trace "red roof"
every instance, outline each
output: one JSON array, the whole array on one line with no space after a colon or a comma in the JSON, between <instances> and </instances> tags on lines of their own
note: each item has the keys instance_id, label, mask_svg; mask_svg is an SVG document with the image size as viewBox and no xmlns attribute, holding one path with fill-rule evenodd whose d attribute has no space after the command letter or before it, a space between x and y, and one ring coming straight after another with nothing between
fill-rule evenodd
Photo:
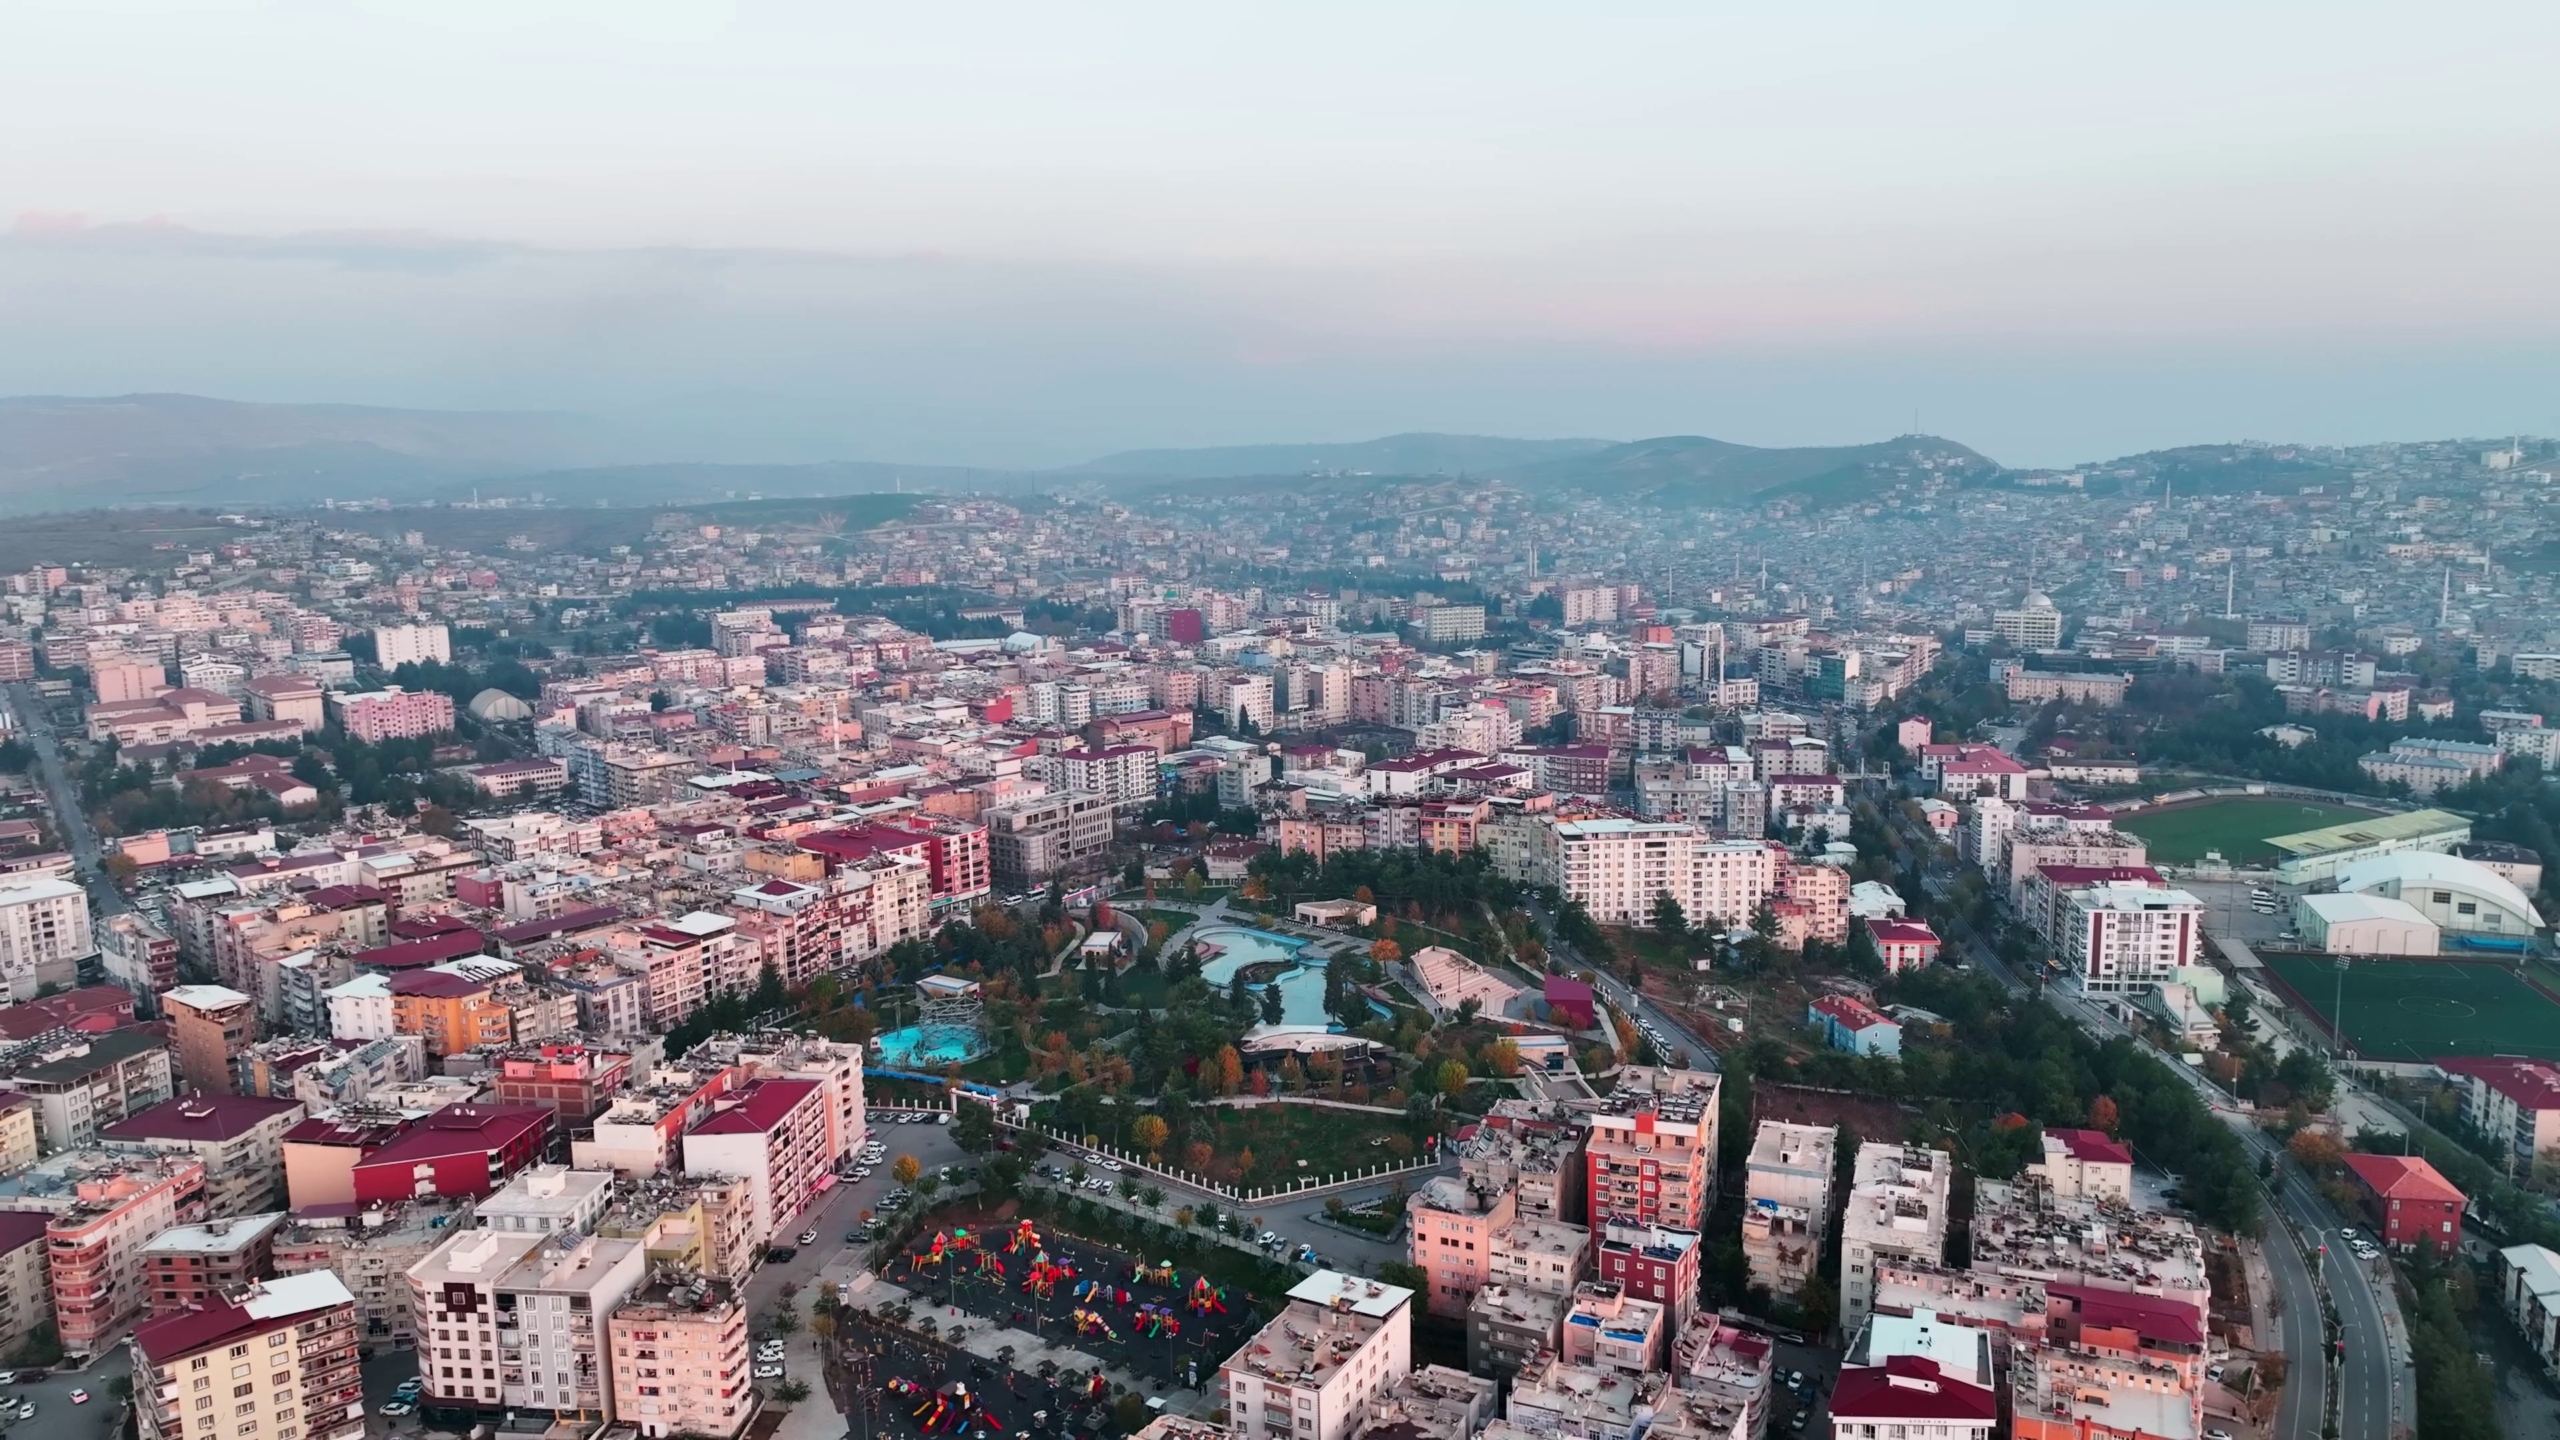
<instances>
[{"instance_id":1,"label":"red roof","mask_svg":"<svg viewBox=\"0 0 2560 1440\"><path fill-rule=\"evenodd\" d=\"M94 985L19 1004L0 1006L0 1037L12 1040L28 1039L54 1029L104 1030L134 1023L134 998L131 992L114 985Z\"/></svg>"},{"instance_id":2,"label":"red roof","mask_svg":"<svg viewBox=\"0 0 2560 1440\"><path fill-rule=\"evenodd\" d=\"M421 939L473 929L467 922L449 915L429 913L402 917L390 922L388 928L392 935L405 939Z\"/></svg>"},{"instance_id":3,"label":"red roof","mask_svg":"<svg viewBox=\"0 0 2560 1440\"><path fill-rule=\"evenodd\" d=\"M549 1107L458 1104L440 1109L417 1123L398 1139L364 1156L361 1163L367 1166L411 1164L457 1154L502 1152L529 1132L550 1126L555 1112Z\"/></svg>"},{"instance_id":4,"label":"red roof","mask_svg":"<svg viewBox=\"0 0 2560 1440\"><path fill-rule=\"evenodd\" d=\"M2043 1132L2047 1137L2059 1140L2074 1157L2084 1162L2115 1163L2130 1164L2133 1158L2129 1148L2099 1131L2089 1129L2049 1128Z\"/></svg>"},{"instance_id":5,"label":"red roof","mask_svg":"<svg viewBox=\"0 0 2560 1440\"><path fill-rule=\"evenodd\" d=\"M2200 1347L2206 1340L2203 1312L2194 1301L2096 1286L2048 1282L2047 1296L2071 1302L2083 1326L2128 1329L2147 1342Z\"/></svg>"},{"instance_id":6,"label":"red roof","mask_svg":"<svg viewBox=\"0 0 2560 1440\"><path fill-rule=\"evenodd\" d=\"M1859 1030L1896 1023L1866 1003L1853 996L1827 995L1812 1001L1811 1009L1831 1018L1852 1029Z\"/></svg>"},{"instance_id":7,"label":"red roof","mask_svg":"<svg viewBox=\"0 0 2560 1440\"><path fill-rule=\"evenodd\" d=\"M2527 1111L2560 1110L2560 1068L2542 1061L2510 1057L2444 1057L2435 1062L2437 1068L2449 1074L2477 1079Z\"/></svg>"},{"instance_id":8,"label":"red roof","mask_svg":"<svg viewBox=\"0 0 2560 1440\"><path fill-rule=\"evenodd\" d=\"M1871 918L1864 922L1871 935L1879 946L1890 944L1911 944L1936 945L1941 942L1930 926L1923 922L1906 920L1879 920Z\"/></svg>"},{"instance_id":9,"label":"red roof","mask_svg":"<svg viewBox=\"0 0 2560 1440\"><path fill-rule=\"evenodd\" d=\"M390 977L389 988L395 996L407 995L449 999L484 994L491 988L488 982L476 981L445 971L425 969L408 971Z\"/></svg>"},{"instance_id":10,"label":"red roof","mask_svg":"<svg viewBox=\"0 0 2560 1440\"><path fill-rule=\"evenodd\" d=\"M220 1141L233 1139L276 1117L303 1109L301 1101L240 1096L200 1096L173 1099L147 1108L102 1130L103 1137L113 1140Z\"/></svg>"},{"instance_id":11,"label":"red roof","mask_svg":"<svg viewBox=\"0 0 2560 1440\"><path fill-rule=\"evenodd\" d=\"M736 1100L690 1133L708 1135L768 1133L820 1087L817 1081L782 1079L757 1080L739 1093Z\"/></svg>"},{"instance_id":12,"label":"red roof","mask_svg":"<svg viewBox=\"0 0 2560 1440\"><path fill-rule=\"evenodd\" d=\"M1917 1355L1894 1355L1879 1366L1845 1368L1839 1372L1829 1408L1832 1415L1866 1422L1884 1420L1996 1422L1997 1402L1990 1390L1942 1374L1936 1362Z\"/></svg>"},{"instance_id":13,"label":"red roof","mask_svg":"<svg viewBox=\"0 0 2560 1440\"><path fill-rule=\"evenodd\" d=\"M2148 866L2095 866L2049 863L2037 866L2037 870L2054 888L2063 889L2112 884L2126 884L2139 881L2154 887L2163 886L2165 882L2156 869Z\"/></svg>"},{"instance_id":14,"label":"red roof","mask_svg":"<svg viewBox=\"0 0 2560 1440\"><path fill-rule=\"evenodd\" d=\"M283 1138L286 1143L313 1144L360 1148L379 1147L406 1132L412 1122L397 1118L344 1118L341 1113L307 1118L289 1129Z\"/></svg>"},{"instance_id":15,"label":"red roof","mask_svg":"<svg viewBox=\"0 0 2560 1440\"><path fill-rule=\"evenodd\" d=\"M139 1324L132 1336L133 1344L158 1363L268 1332L289 1330L308 1316L304 1313L282 1313L263 1318L252 1316L245 1308L216 1296L200 1307L184 1310Z\"/></svg>"},{"instance_id":16,"label":"red roof","mask_svg":"<svg viewBox=\"0 0 2560 1440\"><path fill-rule=\"evenodd\" d=\"M466 928L403 943L360 952L350 957L350 964L356 968L393 969L413 969L484 953L487 938L476 930Z\"/></svg>"},{"instance_id":17,"label":"red roof","mask_svg":"<svg viewBox=\"0 0 2560 1440\"><path fill-rule=\"evenodd\" d=\"M2345 1156L2345 1163L2369 1189L2385 1199L2441 1202L2462 1206L2467 1198L2423 1158L2352 1153Z\"/></svg>"}]
</instances>

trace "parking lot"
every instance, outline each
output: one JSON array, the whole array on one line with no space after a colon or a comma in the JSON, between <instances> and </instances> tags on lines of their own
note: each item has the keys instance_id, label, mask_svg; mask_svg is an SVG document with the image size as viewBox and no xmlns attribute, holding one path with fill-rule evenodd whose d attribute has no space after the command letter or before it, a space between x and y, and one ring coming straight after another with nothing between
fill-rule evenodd
<instances>
[{"instance_id":1,"label":"parking lot","mask_svg":"<svg viewBox=\"0 0 2560 1440\"><path fill-rule=\"evenodd\" d=\"M114 1396L114 1382L129 1373L129 1358L121 1346L82 1370L21 1380L0 1389L0 1435L16 1434L21 1440L39 1434L53 1440L102 1440L121 1431L120 1420L125 1408ZM72 1400L75 1391L88 1397L84 1403ZM34 1406L33 1416L21 1414L25 1405Z\"/></svg>"},{"instance_id":2,"label":"parking lot","mask_svg":"<svg viewBox=\"0 0 2560 1440\"><path fill-rule=\"evenodd\" d=\"M2292 901L2295 890L2275 883L2269 876L2235 880L2175 879L2171 883L2195 896L2206 907L2205 926L2210 934L2234 936L2253 949L2283 947L2282 933L2293 928Z\"/></svg>"}]
</instances>

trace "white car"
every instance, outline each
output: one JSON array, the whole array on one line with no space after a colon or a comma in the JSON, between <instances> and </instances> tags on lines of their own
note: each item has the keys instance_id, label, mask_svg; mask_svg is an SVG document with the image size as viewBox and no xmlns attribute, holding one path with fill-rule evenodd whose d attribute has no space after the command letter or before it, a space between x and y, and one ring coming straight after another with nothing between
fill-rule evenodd
<instances>
[{"instance_id":1,"label":"white car","mask_svg":"<svg viewBox=\"0 0 2560 1440\"><path fill-rule=\"evenodd\" d=\"M378 1407L378 1413L387 1417L400 1417L414 1413L415 1406L408 1402L395 1399Z\"/></svg>"},{"instance_id":2,"label":"white car","mask_svg":"<svg viewBox=\"0 0 2560 1440\"><path fill-rule=\"evenodd\" d=\"M1124 1170L1122 1162L1107 1159L1102 1162L1102 1168L1113 1173L1118 1173Z\"/></svg>"}]
</instances>

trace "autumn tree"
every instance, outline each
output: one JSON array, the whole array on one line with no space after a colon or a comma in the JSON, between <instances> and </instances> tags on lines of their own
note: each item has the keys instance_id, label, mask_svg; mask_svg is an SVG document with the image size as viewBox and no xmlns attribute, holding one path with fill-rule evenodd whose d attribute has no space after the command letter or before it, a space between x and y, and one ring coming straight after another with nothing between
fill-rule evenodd
<instances>
[{"instance_id":1,"label":"autumn tree","mask_svg":"<svg viewBox=\"0 0 2560 1440\"><path fill-rule=\"evenodd\" d=\"M1214 1156L1214 1148L1206 1141L1193 1141L1186 1148L1184 1155L1186 1169L1195 1174L1206 1174Z\"/></svg>"},{"instance_id":2,"label":"autumn tree","mask_svg":"<svg viewBox=\"0 0 2560 1440\"><path fill-rule=\"evenodd\" d=\"M2325 1174L2343 1163L2344 1149L2335 1138L2319 1130L2303 1129L2293 1135L2287 1145L2288 1152L2297 1163L2316 1174Z\"/></svg>"},{"instance_id":3,"label":"autumn tree","mask_svg":"<svg viewBox=\"0 0 2560 1440\"><path fill-rule=\"evenodd\" d=\"M1212 1081L1213 1095L1233 1095L1243 1082L1243 1071L1239 1054L1232 1045L1222 1046L1214 1060L1215 1072Z\"/></svg>"},{"instance_id":4,"label":"autumn tree","mask_svg":"<svg viewBox=\"0 0 2560 1440\"><path fill-rule=\"evenodd\" d=\"M1497 1076L1508 1078L1518 1076L1522 1063L1518 1046L1514 1040L1506 1037L1495 1041L1486 1047L1485 1060L1488 1069Z\"/></svg>"},{"instance_id":5,"label":"autumn tree","mask_svg":"<svg viewBox=\"0 0 2560 1440\"><path fill-rule=\"evenodd\" d=\"M2119 1125L2118 1107L2110 1096L2101 1093L2093 1099L2088 1110L2087 1123L2091 1128L2113 1136Z\"/></svg>"},{"instance_id":6,"label":"autumn tree","mask_svg":"<svg viewBox=\"0 0 2560 1440\"><path fill-rule=\"evenodd\" d=\"M1404 958L1404 951L1398 943L1392 939L1382 938L1373 943L1369 948L1369 958L1374 962L1383 966L1398 963Z\"/></svg>"},{"instance_id":7,"label":"autumn tree","mask_svg":"<svg viewBox=\"0 0 2560 1440\"><path fill-rule=\"evenodd\" d=\"M1169 1137L1169 1127L1161 1117L1154 1115L1145 1115L1138 1118L1132 1126L1132 1135L1139 1147L1148 1154L1151 1164L1155 1161Z\"/></svg>"},{"instance_id":8,"label":"autumn tree","mask_svg":"<svg viewBox=\"0 0 2560 1440\"><path fill-rule=\"evenodd\" d=\"M1239 1152L1236 1163L1239 1180L1250 1176L1258 1163L1253 1150L1248 1146Z\"/></svg>"},{"instance_id":9,"label":"autumn tree","mask_svg":"<svg viewBox=\"0 0 2560 1440\"><path fill-rule=\"evenodd\" d=\"M892 1176L902 1185L913 1186L921 1174L922 1168L920 1163L913 1155L901 1154L892 1165Z\"/></svg>"},{"instance_id":10,"label":"autumn tree","mask_svg":"<svg viewBox=\"0 0 2560 1440\"><path fill-rule=\"evenodd\" d=\"M1466 1066L1457 1060L1446 1060L1438 1066L1433 1077L1434 1084L1446 1100L1454 1101L1461 1097L1467 1088L1469 1077Z\"/></svg>"}]
</instances>

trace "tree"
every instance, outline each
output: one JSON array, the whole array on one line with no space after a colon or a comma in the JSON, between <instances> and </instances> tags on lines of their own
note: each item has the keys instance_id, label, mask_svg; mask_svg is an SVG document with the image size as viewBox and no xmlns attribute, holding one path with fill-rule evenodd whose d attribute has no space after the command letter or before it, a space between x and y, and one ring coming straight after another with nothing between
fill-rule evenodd
<instances>
[{"instance_id":1,"label":"tree","mask_svg":"<svg viewBox=\"0 0 2560 1440\"><path fill-rule=\"evenodd\" d=\"M1404 950L1395 940L1382 938L1372 943L1368 951L1369 959L1382 966L1394 965L1404 959Z\"/></svg>"},{"instance_id":2,"label":"tree","mask_svg":"<svg viewBox=\"0 0 2560 1440\"><path fill-rule=\"evenodd\" d=\"M1150 1163L1155 1163L1169 1136L1169 1127L1161 1117L1154 1115L1144 1115L1137 1119L1132 1128L1133 1137L1140 1148L1147 1153Z\"/></svg>"},{"instance_id":3,"label":"tree","mask_svg":"<svg viewBox=\"0 0 2560 1440\"><path fill-rule=\"evenodd\" d=\"M2102 1094L2091 1100L2086 1121L2091 1128L2113 1136L2119 1125L2118 1109L2112 1097Z\"/></svg>"},{"instance_id":4,"label":"tree","mask_svg":"<svg viewBox=\"0 0 2560 1440\"><path fill-rule=\"evenodd\" d=\"M1671 893L1666 890L1657 893L1652 906L1653 927L1661 935L1674 940L1685 938L1688 928L1688 921L1684 910Z\"/></svg>"},{"instance_id":5,"label":"tree","mask_svg":"<svg viewBox=\"0 0 2560 1440\"><path fill-rule=\"evenodd\" d=\"M1506 1037L1495 1041L1486 1047L1485 1058L1486 1066L1494 1075L1507 1078L1517 1076L1520 1072L1522 1063L1518 1046L1514 1040Z\"/></svg>"},{"instance_id":6,"label":"tree","mask_svg":"<svg viewBox=\"0 0 2560 1440\"><path fill-rule=\"evenodd\" d=\"M1216 1073L1214 1093L1221 1096L1234 1094L1242 1084L1243 1074L1240 1056L1232 1044L1221 1047L1215 1058Z\"/></svg>"},{"instance_id":7,"label":"tree","mask_svg":"<svg viewBox=\"0 0 2560 1440\"><path fill-rule=\"evenodd\" d=\"M1285 1013L1284 998L1278 985L1275 981L1264 987L1260 1004L1260 1013L1264 1024L1277 1025L1282 1023Z\"/></svg>"},{"instance_id":8,"label":"tree","mask_svg":"<svg viewBox=\"0 0 2560 1440\"><path fill-rule=\"evenodd\" d=\"M1239 1179L1250 1176L1255 1169L1258 1162L1253 1150L1248 1146L1239 1151L1236 1162Z\"/></svg>"},{"instance_id":9,"label":"tree","mask_svg":"<svg viewBox=\"0 0 2560 1440\"><path fill-rule=\"evenodd\" d=\"M1205 1174L1214 1158L1214 1148L1205 1141L1196 1140L1188 1144L1184 1153L1185 1169L1194 1174Z\"/></svg>"},{"instance_id":10,"label":"tree","mask_svg":"<svg viewBox=\"0 0 2560 1440\"><path fill-rule=\"evenodd\" d=\"M1465 1065L1455 1060L1447 1060L1439 1065L1433 1075L1433 1084L1446 1100L1455 1101L1464 1095L1468 1084L1469 1076Z\"/></svg>"},{"instance_id":11,"label":"tree","mask_svg":"<svg viewBox=\"0 0 2560 1440\"><path fill-rule=\"evenodd\" d=\"M927 1201L939 1190L941 1182L939 1176L931 1174L921 1175L914 1185L916 1194Z\"/></svg>"},{"instance_id":12,"label":"tree","mask_svg":"<svg viewBox=\"0 0 2560 1440\"><path fill-rule=\"evenodd\" d=\"M901 1185L913 1187L922 1173L921 1164L912 1154L901 1154L892 1164L892 1175Z\"/></svg>"},{"instance_id":13,"label":"tree","mask_svg":"<svg viewBox=\"0 0 2560 1440\"><path fill-rule=\"evenodd\" d=\"M2302 1167L2316 1175L2326 1175L2343 1164L2344 1148L2335 1138L2321 1131L2306 1128L2295 1133L2287 1143L2287 1153Z\"/></svg>"},{"instance_id":14,"label":"tree","mask_svg":"<svg viewBox=\"0 0 2560 1440\"><path fill-rule=\"evenodd\" d=\"M777 1402L787 1405L795 1405L806 1401L810 1397L811 1389L805 1381L797 1379L787 1379L775 1388L772 1396Z\"/></svg>"},{"instance_id":15,"label":"tree","mask_svg":"<svg viewBox=\"0 0 2560 1440\"><path fill-rule=\"evenodd\" d=\"M766 1328L770 1333L781 1336L789 1336L799 1329L799 1321L797 1315L787 1302L783 1302L768 1317Z\"/></svg>"}]
</instances>

